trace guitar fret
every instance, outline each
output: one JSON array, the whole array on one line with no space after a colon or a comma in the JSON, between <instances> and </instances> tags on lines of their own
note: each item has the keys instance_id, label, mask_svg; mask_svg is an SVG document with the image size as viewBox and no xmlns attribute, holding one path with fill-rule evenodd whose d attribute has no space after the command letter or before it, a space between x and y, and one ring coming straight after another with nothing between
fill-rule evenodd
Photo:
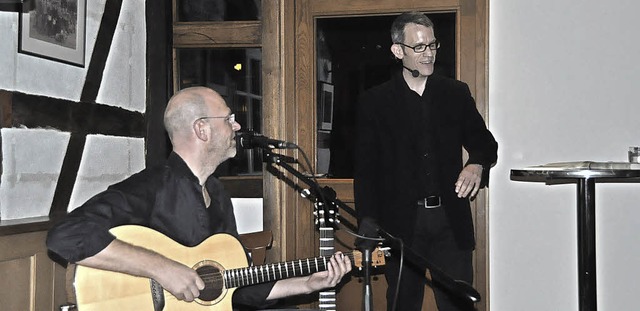
<instances>
[{"instance_id":1,"label":"guitar fret","mask_svg":"<svg viewBox=\"0 0 640 311\"><path fill-rule=\"evenodd\" d=\"M265 279L263 266L260 266L260 273L262 277L262 282L265 282Z\"/></svg>"},{"instance_id":2,"label":"guitar fret","mask_svg":"<svg viewBox=\"0 0 640 311\"><path fill-rule=\"evenodd\" d=\"M271 266L270 265L266 265L268 266L265 266L266 276L267 281L271 281L272 280L273 270Z\"/></svg>"},{"instance_id":3,"label":"guitar fret","mask_svg":"<svg viewBox=\"0 0 640 311\"><path fill-rule=\"evenodd\" d=\"M237 286L242 286L242 270L234 270L234 275L236 279L236 282Z\"/></svg>"},{"instance_id":4,"label":"guitar fret","mask_svg":"<svg viewBox=\"0 0 640 311\"><path fill-rule=\"evenodd\" d=\"M254 268L255 274L255 283L259 283L261 282L260 279L262 272L261 265L260 267L256 267Z\"/></svg>"},{"instance_id":5,"label":"guitar fret","mask_svg":"<svg viewBox=\"0 0 640 311\"><path fill-rule=\"evenodd\" d=\"M245 276L244 283L245 286L250 284L253 282L254 272L254 268L252 267L248 267L247 269L243 270L245 272Z\"/></svg>"},{"instance_id":6,"label":"guitar fret","mask_svg":"<svg viewBox=\"0 0 640 311\"><path fill-rule=\"evenodd\" d=\"M320 310L330 310L334 311L336 307L336 304L334 303L330 304L320 304L319 306Z\"/></svg>"},{"instance_id":7,"label":"guitar fret","mask_svg":"<svg viewBox=\"0 0 640 311\"><path fill-rule=\"evenodd\" d=\"M311 266L309 262L309 259L306 260L308 269L309 272L307 273L311 274Z\"/></svg>"},{"instance_id":8,"label":"guitar fret","mask_svg":"<svg viewBox=\"0 0 640 311\"><path fill-rule=\"evenodd\" d=\"M253 267L252 270L253 271L252 278L252 284L257 283L259 282L260 272L258 267Z\"/></svg>"},{"instance_id":9,"label":"guitar fret","mask_svg":"<svg viewBox=\"0 0 640 311\"><path fill-rule=\"evenodd\" d=\"M251 267L246 268L248 269L243 269L242 272L242 278L243 282L242 285L245 286L249 283L249 279L251 278Z\"/></svg>"},{"instance_id":10,"label":"guitar fret","mask_svg":"<svg viewBox=\"0 0 640 311\"><path fill-rule=\"evenodd\" d=\"M239 283L238 276L238 272L237 270L233 270L231 276L233 277L234 281L234 287L236 287L240 285Z\"/></svg>"},{"instance_id":11,"label":"guitar fret","mask_svg":"<svg viewBox=\"0 0 640 311\"><path fill-rule=\"evenodd\" d=\"M298 262L300 270L300 271L301 276L304 272L303 273L302 261L300 260L298 260Z\"/></svg>"},{"instance_id":12,"label":"guitar fret","mask_svg":"<svg viewBox=\"0 0 640 311\"><path fill-rule=\"evenodd\" d=\"M240 278L239 280L238 275L239 271L235 270L233 270L231 275L233 282L233 286L236 287L240 286Z\"/></svg>"},{"instance_id":13,"label":"guitar fret","mask_svg":"<svg viewBox=\"0 0 640 311\"><path fill-rule=\"evenodd\" d=\"M243 286L244 284L244 274L246 270L240 269L241 270L236 270L236 276L238 284L238 286Z\"/></svg>"},{"instance_id":14,"label":"guitar fret","mask_svg":"<svg viewBox=\"0 0 640 311\"><path fill-rule=\"evenodd\" d=\"M263 282L266 282L270 280L269 273L269 266L267 265L263 266L261 266L262 271Z\"/></svg>"},{"instance_id":15,"label":"guitar fret","mask_svg":"<svg viewBox=\"0 0 640 311\"><path fill-rule=\"evenodd\" d=\"M249 280L251 276L251 268L249 267L249 268L240 270L242 271L242 281L243 281L242 285L245 286L249 283Z\"/></svg>"}]
</instances>

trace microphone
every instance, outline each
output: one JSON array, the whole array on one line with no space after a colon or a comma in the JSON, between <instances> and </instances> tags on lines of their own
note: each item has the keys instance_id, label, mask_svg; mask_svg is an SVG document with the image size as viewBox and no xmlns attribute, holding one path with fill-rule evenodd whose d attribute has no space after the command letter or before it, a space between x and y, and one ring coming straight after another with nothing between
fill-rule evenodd
<instances>
[{"instance_id":1,"label":"microphone","mask_svg":"<svg viewBox=\"0 0 640 311\"><path fill-rule=\"evenodd\" d=\"M356 248L360 250L368 249L373 250L380 240L384 240L380 238L379 230L381 230L374 219L370 217L365 217L359 222L358 234L365 238L357 238L355 242Z\"/></svg>"},{"instance_id":2,"label":"microphone","mask_svg":"<svg viewBox=\"0 0 640 311\"><path fill-rule=\"evenodd\" d=\"M273 139L267 137L252 131L247 132L239 132L236 137L241 148L246 149L258 148L269 149L295 149L298 147L296 144L285 141Z\"/></svg>"},{"instance_id":3,"label":"microphone","mask_svg":"<svg viewBox=\"0 0 640 311\"><path fill-rule=\"evenodd\" d=\"M414 69L413 70L403 65L403 67L409 71L415 79L416 78L420 75L420 72L418 70Z\"/></svg>"}]
</instances>

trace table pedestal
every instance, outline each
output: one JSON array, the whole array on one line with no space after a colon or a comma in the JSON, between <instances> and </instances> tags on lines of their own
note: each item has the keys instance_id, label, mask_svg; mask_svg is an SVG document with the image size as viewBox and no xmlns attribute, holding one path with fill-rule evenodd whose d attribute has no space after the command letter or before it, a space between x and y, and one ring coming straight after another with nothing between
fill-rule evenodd
<instances>
[{"instance_id":1,"label":"table pedestal","mask_svg":"<svg viewBox=\"0 0 640 311\"><path fill-rule=\"evenodd\" d=\"M579 311L586 311L597 310L596 275L596 265L595 206L595 179L587 178L578 179L577 194L578 242L578 273L579 295Z\"/></svg>"},{"instance_id":2,"label":"table pedestal","mask_svg":"<svg viewBox=\"0 0 640 311\"><path fill-rule=\"evenodd\" d=\"M521 181L544 182L550 184L554 182L558 183L577 182L578 272L579 307L579 311L597 311L596 271L595 190L596 180L611 182L640 182L640 164L621 162L588 162L572 162L554 163L538 166L511 170L511 180Z\"/></svg>"}]
</instances>

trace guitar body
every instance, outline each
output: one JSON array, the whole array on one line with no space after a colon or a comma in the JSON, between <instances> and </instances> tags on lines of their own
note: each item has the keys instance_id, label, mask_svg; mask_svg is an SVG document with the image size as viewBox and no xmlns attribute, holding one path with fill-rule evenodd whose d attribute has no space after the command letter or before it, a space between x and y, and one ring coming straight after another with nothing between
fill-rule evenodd
<instances>
[{"instance_id":1,"label":"guitar body","mask_svg":"<svg viewBox=\"0 0 640 311\"><path fill-rule=\"evenodd\" d=\"M229 234L218 234L211 237L194 247L185 247L162 234L151 229L139 226L128 225L114 228L109 231L118 238L126 242L149 249L188 266L195 268L202 265L212 265L221 270L248 266L247 259L243 248L239 241ZM150 279L109 271L90 268L78 265L75 272L74 287L79 311L98 310L154 310L153 298ZM218 296L208 301L186 302L178 300L171 294L160 289L160 293L164 298L165 306L163 310L179 310L183 311L196 310L232 310L231 297L235 288L222 288ZM215 258L215 260L204 260L207 258Z\"/></svg>"}]
</instances>

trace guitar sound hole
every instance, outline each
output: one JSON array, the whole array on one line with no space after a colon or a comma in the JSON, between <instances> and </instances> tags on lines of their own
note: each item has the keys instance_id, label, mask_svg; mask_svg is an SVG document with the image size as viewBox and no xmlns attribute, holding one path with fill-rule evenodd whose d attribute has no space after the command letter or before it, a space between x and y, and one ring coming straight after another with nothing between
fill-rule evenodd
<instances>
[{"instance_id":1,"label":"guitar sound hole","mask_svg":"<svg viewBox=\"0 0 640 311\"><path fill-rule=\"evenodd\" d=\"M205 284L205 288L200 291L200 295L196 301L199 303L206 305L213 305L222 299L226 293L226 288L224 288L224 284L223 275L219 266L219 264L211 261L202 261L194 269L203 280Z\"/></svg>"}]
</instances>

